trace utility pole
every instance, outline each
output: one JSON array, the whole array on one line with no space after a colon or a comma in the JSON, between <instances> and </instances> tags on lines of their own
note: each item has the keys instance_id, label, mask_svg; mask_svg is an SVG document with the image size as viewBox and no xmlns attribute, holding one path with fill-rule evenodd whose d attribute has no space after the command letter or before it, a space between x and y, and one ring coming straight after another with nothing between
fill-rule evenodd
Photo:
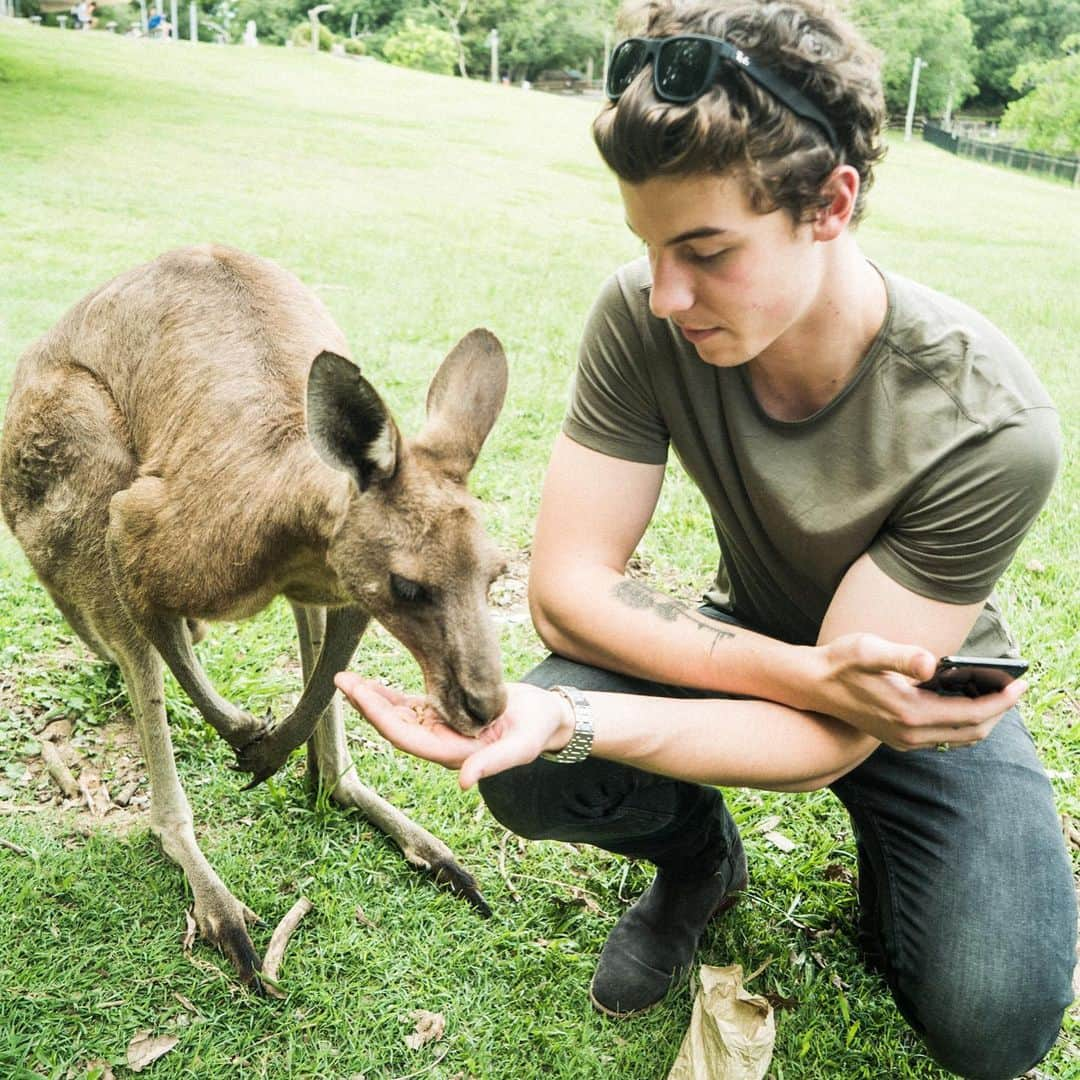
<instances>
[{"instance_id":1,"label":"utility pole","mask_svg":"<svg viewBox=\"0 0 1080 1080\"><path fill-rule=\"evenodd\" d=\"M192 43L198 43L198 10L197 5L193 0L189 5L189 38Z\"/></svg>"},{"instance_id":2,"label":"utility pole","mask_svg":"<svg viewBox=\"0 0 1080 1080\"><path fill-rule=\"evenodd\" d=\"M609 27L604 33L603 75L603 82L605 89L607 85L607 79L610 60L612 31Z\"/></svg>"},{"instance_id":3,"label":"utility pole","mask_svg":"<svg viewBox=\"0 0 1080 1080\"><path fill-rule=\"evenodd\" d=\"M913 121L917 95L920 72L922 68L929 65L917 55L914 60L907 113L906 118L904 139L909 142L912 137Z\"/></svg>"},{"instance_id":4,"label":"utility pole","mask_svg":"<svg viewBox=\"0 0 1080 1080\"><path fill-rule=\"evenodd\" d=\"M490 47L491 55L490 81L497 84L499 81L499 62L498 57L499 35L497 28L492 28L487 39L487 43Z\"/></svg>"}]
</instances>

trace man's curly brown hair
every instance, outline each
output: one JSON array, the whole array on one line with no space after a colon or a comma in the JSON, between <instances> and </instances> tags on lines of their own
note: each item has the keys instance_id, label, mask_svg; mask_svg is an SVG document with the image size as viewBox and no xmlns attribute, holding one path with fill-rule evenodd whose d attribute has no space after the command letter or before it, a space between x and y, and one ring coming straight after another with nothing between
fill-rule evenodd
<instances>
[{"instance_id":1,"label":"man's curly brown hair","mask_svg":"<svg viewBox=\"0 0 1080 1080\"><path fill-rule=\"evenodd\" d=\"M785 208L796 222L809 221L829 202L820 189L836 165L847 163L858 171L861 183L852 223L861 218L874 166L885 155L880 136L885 116L877 52L838 13L815 0L650 0L626 5L621 23L641 36L664 37L687 33L707 34L730 42L797 88L824 112L837 134L840 146L835 152L818 124L802 119L734 65L725 63L712 90L685 106L662 101L654 94L651 63L642 70L616 103L610 103L593 121L594 138L606 163L622 180L635 184L657 176L744 173L752 206L761 213Z\"/></svg>"}]
</instances>

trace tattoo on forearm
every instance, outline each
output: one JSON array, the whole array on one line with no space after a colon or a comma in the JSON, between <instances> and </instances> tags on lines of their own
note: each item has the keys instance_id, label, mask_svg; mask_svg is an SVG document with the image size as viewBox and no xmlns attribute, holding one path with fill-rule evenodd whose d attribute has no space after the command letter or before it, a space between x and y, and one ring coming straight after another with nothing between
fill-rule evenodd
<instances>
[{"instance_id":1,"label":"tattoo on forearm","mask_svg":"<svg viewBox=\"0 0 1080 1080\"><path fill-rule=\"evenodd\" d=\"M627 606L636 610L650 610L665 622L672 623L682 618L694 624L696 628L712 635L709 651L710 655L720 641L734 638L735 634L723 628L717 621L701 615L684 603L672 599L636 581L625 579L615 585L612 595Z\"/></svg>"}]
</instances>

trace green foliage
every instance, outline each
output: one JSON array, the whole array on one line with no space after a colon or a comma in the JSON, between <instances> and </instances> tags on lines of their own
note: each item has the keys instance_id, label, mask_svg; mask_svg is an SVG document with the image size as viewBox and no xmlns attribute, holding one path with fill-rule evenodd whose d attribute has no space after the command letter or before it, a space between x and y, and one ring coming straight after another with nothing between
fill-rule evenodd
<instances>
[{"instance_id":1,"label":"green foliage","mask_svg":"<svg viewBox=\"0 0 1080 1080\"><path fill-rule=\"evenodd\" d=\"M470 74L486 79L490 68L488 37L492 28L498 28L500 68L517 81L534 77L543 69L584 68L589 57L593 58L596 72L602 70L604 30L612 25L619 0L464 0L341 0L319 18L338 38L348 38L354 30L371 55L385 56L386 43L394 39L393 52L403 66L416 67L418 62L435 64L423 70L444 71L445 39L431 31L445 32L454 42L454 65L458 59L457 40L461 42L461 56ZM261 42L281 44L291 39L296 25L306 25L310 0L198 0L201 39L212 40L220 33L230 41L238 40L248 20L255 20ZM180 36L188 37L188 3L180 3ZM428 30L408 30L409 23ZM429 50L433 58L422 59Z\"/></svg>"},{"instance_id":2,"label":"green foliage","mask_svg":"<svg viewBox=\"0 0 1080 1080\"><path fill-rule=\"evenodd\" d=\"M290 39L294 28L300 22L307 23L306 8L314 5L315 0L311 0L303 6L299 5L293 0L237 0L236 9L236 22L242 29L249 20L254 20L257 28L259 40L265 43L281 44ZM304 44L311 42L309 35Z\"/></svg>"},{"instance_id":3,"label":"green foliage","mask_svg":"<svg viewBox=\"0 0 1080 1080\"><path fill-rule=\"evenodd\" d=\"M1054 58L1061 42L1069 35L1080 32L1080 0L964 0L964 9L974 28L974 39L977 50L976 69L980 104L999 107L1020 96L1012 77L1022 65Z\"/></svg>"},{"instance_id":4,"label":"green foliage","mask_svg":"<svg viewBox=\"0 0 1080 1080\"><path fill-rule=\"evenodd\" d=\"M542 70L566 68L584 69L588 58L592 56L597 77L602 70L604 33L613 23L618 0L473 0L463 24L463 38L469 57L469 70L483 73L490 69L490 57L487 36L492 26L499 29L499 61L501 70L508 72L513 81L536 77Z\"/></svg>"},{"instance_id":5,"label":"green foliage","mask_svg":"<svg viewBox=\"0 0 1080 1080\"><path fill-rule=\"evenodd\" d=\"M346 54L351 55L364 55L368 52L363 40L359 39L346 38L342 43Z\"/></svg>"},{"instance_id":6,"label":"green foliage","mask_svg":"<svg viewBox=\"0 0 1080 1080\"><path fill-rule=\"evenodd\" d=\"M975 51L971 24L962 10L962 0L856 0L851 9L851 18L884 55L882 75L887 106L891 114L903 114L907 110L914 59L920 56L927 65L921 69L916 107L921 112L940 115L945 109L951 96L953 105L957 106L977 88L974 77Z\"/></svg>"},{"instance_id":7,"label":"green foliage","mask_svg":"<svg viewBox=\"0 0 1080 1080\"><path fill-rule=\"evenodd\" d=\"M109 22L116 22L115 33L124 34L134 25L140 25L140 12L138 7L125 3L121 3L114 6L98 6L95 11L95 26L100 29L104 29Z\"/></svg>"},{"instance_id":8,"label":"green foliage","mask_svg":"<svg viewBox=\"0 0 1080 1080\"><path fill-rule=\"evenodd\" d=\"M1025 133L1025 144L1031 148L1051 153L1077 153L1080 149L1080 34L1069 35L1062 44L1063 56L1040 62L1032 62L1022 65L1013 76L1012 85L1019 91L1029 90L1025 96L1009 105L1002 121L1002 129Z\"/></svg>"},{"instance_id":9,"label":"green foliage","mask_svg":"<svg viewBox=\"0 0 1080 1080\"><path fill-rule=\"evenodd\" d=\"M290 38L294 45L306 48L311 46L311 23L310 19L295 26L290 34ZM329 51L334 42L334 35L328 27L320 23L318 34L318 49L324 51Z\"/></svg>"},{"instance_id":10,"label":"green foliage","mask_svg":"<svg viewBox=\"0 0 1080 1080\"><path fill-rule=\"evenodd\" d=\"M457 57L457 48L452 37L448 32L431 25L419 23L408 17L404 26L385 42L382 49L383 55L388 61L399 66L441 74L453 73Z\"/></svg>"}]
</instances>

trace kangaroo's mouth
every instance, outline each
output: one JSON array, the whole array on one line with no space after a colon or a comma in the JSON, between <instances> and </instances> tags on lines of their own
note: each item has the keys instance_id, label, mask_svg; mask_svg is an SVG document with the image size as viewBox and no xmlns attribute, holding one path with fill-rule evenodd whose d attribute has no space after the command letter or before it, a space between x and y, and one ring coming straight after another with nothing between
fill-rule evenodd
<instances>
[{"instance_id":1,"label":"kangaroo's mouth","mask_svg":"<svg viewBox=\"0 0 1080 1080\"><path fill-rule=\"evenodd\" d=\"M500 682L493 690L480 694L467 691L458 686L435 688L429 687L424 707L426 714L435 713L438 719L462 735L474 737L487 727L504 711L506 704L505 689Z\"/></svg>"}]
</instances>

